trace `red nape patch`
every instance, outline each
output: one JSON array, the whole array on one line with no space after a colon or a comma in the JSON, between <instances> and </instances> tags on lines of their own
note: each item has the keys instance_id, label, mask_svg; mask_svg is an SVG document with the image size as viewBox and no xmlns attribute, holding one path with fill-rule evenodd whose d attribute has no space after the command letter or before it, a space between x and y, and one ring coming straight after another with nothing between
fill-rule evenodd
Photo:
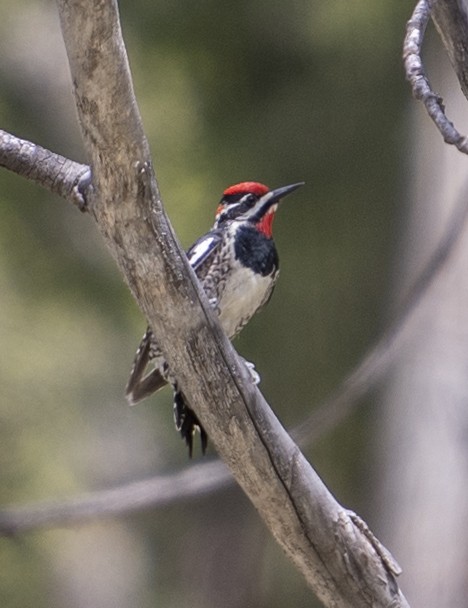
<instances>
[{"instance_id":1,"label":"red nape patch","mask_svg":"<svg viewBox=\"0 0 468 608\"><path fill-rule=\"evenodd\" d=\"M224 191L224 196L252 193L260 197L269 192L269 188L265 185L257 182L241 182L241 183L231 186Z\"/></svg>"}]
</instances>

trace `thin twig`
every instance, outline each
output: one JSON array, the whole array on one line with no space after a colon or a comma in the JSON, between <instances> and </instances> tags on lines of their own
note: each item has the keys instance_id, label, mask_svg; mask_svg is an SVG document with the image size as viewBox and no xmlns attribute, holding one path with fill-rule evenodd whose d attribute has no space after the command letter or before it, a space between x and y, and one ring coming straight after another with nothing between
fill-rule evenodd
<instances>
[{"instance_id":1,"label":"thin twig","mask_svg":"<svg viewBox=\"0 0 468 608\"><path fill-rule=\"evenodd\" d=\"M426 75L421 55L422 45L426 28L431 15L431 9L427 0L419 0L410 19L407 24L406 34L403 46L403 55L406 77L410 83L415 98L423 102L429 115L436 125L446 143L453 145L462 153L468 154L468 138L460 133L447 118L442 98L433 91Z\"/></svg>"}]
</instances>

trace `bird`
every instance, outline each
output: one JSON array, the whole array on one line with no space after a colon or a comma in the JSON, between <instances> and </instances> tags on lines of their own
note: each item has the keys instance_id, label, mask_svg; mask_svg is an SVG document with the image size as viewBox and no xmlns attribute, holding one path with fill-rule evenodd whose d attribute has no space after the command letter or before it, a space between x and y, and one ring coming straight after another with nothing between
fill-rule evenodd
<instances>
[{"instance_id":1,"label":"bird","mask_svg":"<svg viewBox=\"0 0 468 608\"><path fill-rule=\"evenodd\" d=\"M267 304L271 297L279 274L279 259L272 232L273 221L280 201L305 183L301 182L273 189L254 181L245 181L231 186L224 190L217 208L213 227L190 247L186 254L225 332L230 339L234 339L255 314ZM129 404L134 405L157 391L167 384L171 384L174 392L174 419L176 427L187 445L190 459L193 452L193 438L196 431L200 433L202 454L206 451L208 440L207 433L185 397L164 358L152 329L148 327L137 350L126 389L126 397ZM260 379L252 363L246 362L254 382L258 383ZM149 365L153 365L151 371L145 373Z\"/></svg>"}]
</instances>

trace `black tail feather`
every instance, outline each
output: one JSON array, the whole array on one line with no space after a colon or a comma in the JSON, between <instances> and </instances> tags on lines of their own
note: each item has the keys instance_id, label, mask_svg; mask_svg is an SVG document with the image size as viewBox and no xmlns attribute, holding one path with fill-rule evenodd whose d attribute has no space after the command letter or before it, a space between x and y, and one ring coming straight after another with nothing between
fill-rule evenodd
<instances>
[{"instance_id":1,"label":"black tail feather","mask_svg":"<svg viewBox=\"0 0 468 608\"><path fill-rule=\"evenodd\" d=\"M187 404L183 393L176 387L174 387L174 417L176 428L180 431L182 438L187 444L189 452L189 457L192 458L193 450L193 435L197 429L200 433L202 453L205 454L208 442L208 437L204 429L195 413Z\"/></svg>"},{"instance_id":2,"label":"black tail feather","mask_svg":"<svg viewBox=\"0 0 468 608\"><path fill-rule=\"evenodd\" d=\"M148 327L146 332L142 339L136 354L128 383L126 389L126 397L130 405L135 404L152 394L167 384L168 368L159 350L155 351L152 330ZM205 454L208 442L208 438L194 411L188 405L183 394L174 383L174 416L176 428L180 431L181 435L188 447L190 459L193 452L193 438L195 431L199 431L201 443L202 453ZM151 361L156 363L156 367L144 376L146 369Z\"/></svg>"}]
</instances>

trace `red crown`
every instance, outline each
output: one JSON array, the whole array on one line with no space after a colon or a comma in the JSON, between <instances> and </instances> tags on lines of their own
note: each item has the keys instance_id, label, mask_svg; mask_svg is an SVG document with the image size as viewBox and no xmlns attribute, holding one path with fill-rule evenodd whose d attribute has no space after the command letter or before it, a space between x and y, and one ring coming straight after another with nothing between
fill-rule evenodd
<instances>
[{"instance_id":1,"label":"red crown","mask_svg":"<svg viewBox=\"0 0 468 608\"><path fill-rule=\"evenodd\" d=\"M269 188L265 185L257 182L243 182L236 184L229 187L223 192L224 196L252 193L260 197L269 192Z\"/></svg>"}]
</instances>

